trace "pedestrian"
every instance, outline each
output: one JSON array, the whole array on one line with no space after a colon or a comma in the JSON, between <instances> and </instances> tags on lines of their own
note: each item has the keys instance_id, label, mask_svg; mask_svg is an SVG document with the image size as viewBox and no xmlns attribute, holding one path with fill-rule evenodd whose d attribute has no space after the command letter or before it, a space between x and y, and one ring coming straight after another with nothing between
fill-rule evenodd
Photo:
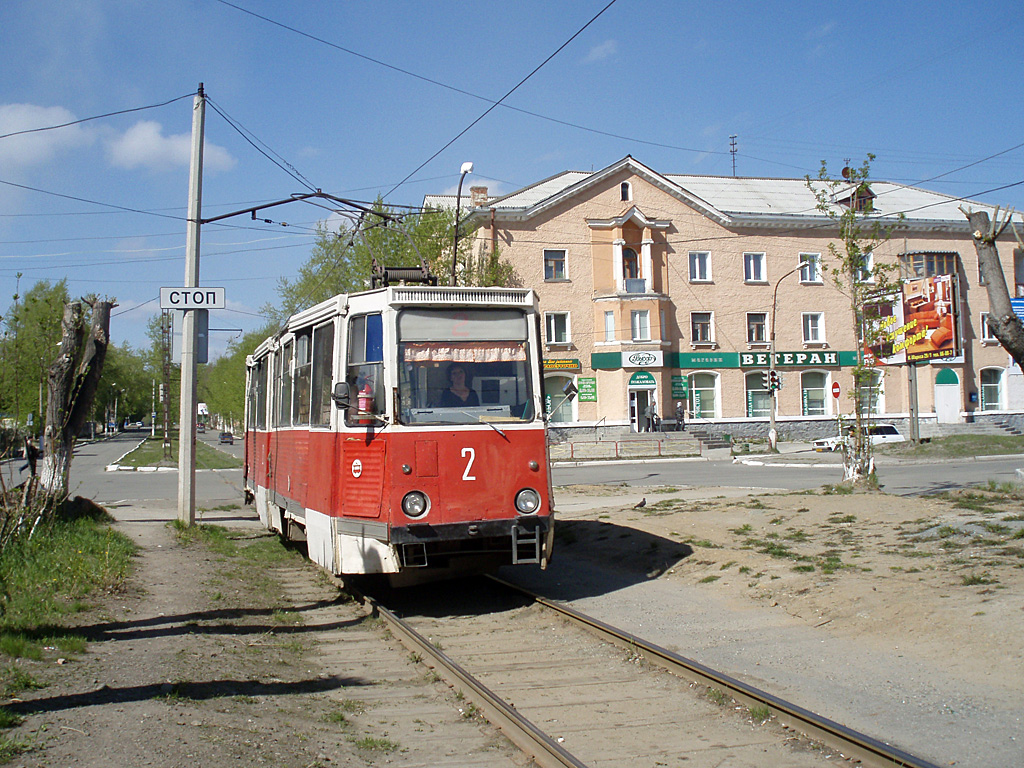
<instances>
[{"instance_id":1,"label":"pedestrian","mask_svg":"<svg viewBox=\"0 0 1024 768\"><path fill-rule=\"evenodd\" d=\"M685 431L685 410L682 402L677 402L675 409L675 431Z\"/></svg>"},{"instance_id":2,"label":"pedestrian","mask_svg":"<svg viewBox=\"0 0 1024 768\"><path fill-rule=\"evenodd\" d=\"M38 448L30 437L25 437L25 456L27 460L27 464L22 467L22 471L27 468L30 472L30 477L35 477L37 472L37 462L40 452Z\"/></svg>"},{"instance_id":3,"label":"pedestrian","mask_svg":"<svg viewBox=\"0 0 1024 768\"><path fill-rule=\"evenodd\" d=\"M654 427L655 409L653 404L649 404L645 409L644 414L644 427L643 431L648 432L652 432Z\"/></svg>"}]
</instances>

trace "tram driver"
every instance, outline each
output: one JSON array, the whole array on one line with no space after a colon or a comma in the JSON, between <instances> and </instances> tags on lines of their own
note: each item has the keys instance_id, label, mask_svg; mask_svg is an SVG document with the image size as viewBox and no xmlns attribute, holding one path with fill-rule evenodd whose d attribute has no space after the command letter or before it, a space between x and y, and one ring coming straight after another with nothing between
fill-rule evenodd
<instances>
[{"instance_id":1,"label":"tram driver","mask_svg":"<svg viewBox=\"0 0 1024 768\"><path fill-rule=\"evenodd\" d=\"M478 395L472 388L472 375L464 364L456 362L449 365L447 372L449 387L443 391L438 406L444 408L467 407L475 407L480 405Z\"/></svg>"}]
</instances>

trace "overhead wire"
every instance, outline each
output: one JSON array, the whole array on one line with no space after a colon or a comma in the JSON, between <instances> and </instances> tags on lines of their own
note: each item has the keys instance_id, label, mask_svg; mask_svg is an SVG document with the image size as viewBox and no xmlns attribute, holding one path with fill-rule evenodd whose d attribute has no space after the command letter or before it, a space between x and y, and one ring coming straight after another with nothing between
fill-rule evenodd
<instances>
[{"instance_id":1,"label":"overhead wire","mask_svg":"<svg viewBox=\"0 0 1024 768\"><path fill-rule=\"evenodd\" d=\"M0 135L0 140L16 136L48 131L72 126L95 120L162 107L187 98L191 98L194 94L186 94L160 103L111 112L79 119L59 124L16 131Z\"/></svg>"}]
</instances>

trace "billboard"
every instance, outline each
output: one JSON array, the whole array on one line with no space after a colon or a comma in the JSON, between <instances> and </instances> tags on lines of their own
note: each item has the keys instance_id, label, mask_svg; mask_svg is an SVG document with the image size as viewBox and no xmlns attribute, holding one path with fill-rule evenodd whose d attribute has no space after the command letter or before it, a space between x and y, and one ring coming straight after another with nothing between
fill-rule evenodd
<instances>
[{"instance_id":1,"label":"billboard","mask_svg":"<svg viewBox=\"0 0 1024 768\"><path fill-rule=\"evenodd\" d=\"M879 298L865 306L863 331L865 360L868 364L883 365L930 362L938 360L952 362L962 356L959 310L958 281L954 274L905 280L899 293Z\"/></svg>"}]
</instances>

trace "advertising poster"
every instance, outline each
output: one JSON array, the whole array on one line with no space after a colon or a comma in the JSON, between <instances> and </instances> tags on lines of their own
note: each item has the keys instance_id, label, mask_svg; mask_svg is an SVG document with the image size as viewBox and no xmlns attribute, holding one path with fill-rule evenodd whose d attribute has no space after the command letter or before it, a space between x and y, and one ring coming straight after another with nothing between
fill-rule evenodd
<instances>
[{"instance_id":1,"label":"advertising poster","mask_svg":"<svg viewBox=\"0 0 1024 768\"><path fill-rule=\"evenodd\" d=\"M893 365L928 362L937 360L952 361L962 355L958 309L957 279L955 275L940 275L932 277L910 279L905 281L900 292L880 299L866 306L864 330L866 363L878 365Z\"/></svg>"}]
</instances>

